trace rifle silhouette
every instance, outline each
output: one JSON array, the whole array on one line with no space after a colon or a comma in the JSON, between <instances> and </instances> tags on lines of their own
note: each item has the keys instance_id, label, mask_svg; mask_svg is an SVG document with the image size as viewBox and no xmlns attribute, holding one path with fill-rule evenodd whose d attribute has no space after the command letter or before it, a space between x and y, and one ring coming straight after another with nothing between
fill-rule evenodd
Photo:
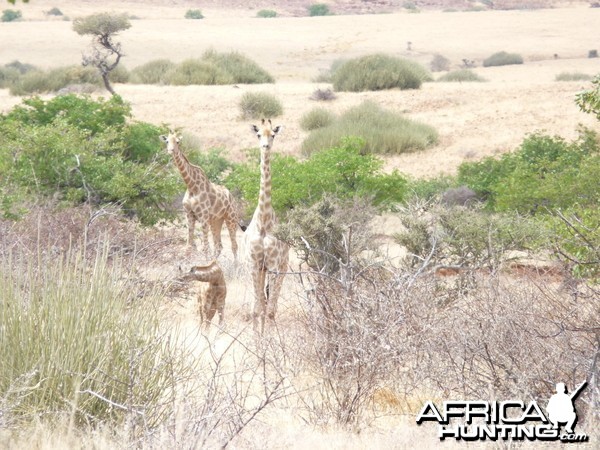
<instances>
[{"instance_id":1,"label":"rifle silhouette","mask_svg":"<svg viewBox=\"0 0 600 450\"><path fill-rule=\"evenodd\" d=\"M583 388L587 386L588 382L586 381L585 381L579 385L570 395L570 398L573 402L575 399L583 389Z\"/></svg>"}]
</instances>

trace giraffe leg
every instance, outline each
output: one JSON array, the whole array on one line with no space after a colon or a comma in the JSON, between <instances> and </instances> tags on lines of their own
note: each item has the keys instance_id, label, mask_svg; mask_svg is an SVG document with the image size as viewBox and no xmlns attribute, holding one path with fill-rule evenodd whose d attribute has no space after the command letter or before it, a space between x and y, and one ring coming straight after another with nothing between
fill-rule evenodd
<instances>
[{"instance_id":1,"label":"giraffe leg","mask_svg":"<svg viewBox=\"0 0 600 450\"><path fill-rule=\"evenodd\" d=\"M269 296L267 299L267 317L274 321L277 310L277 304L280 292L283 284L285 273L287 270L287 262L284 261L278 268L278 273L270 274L269 289Z\"/></svg>"},{"instance_id":2,"label":"giraffe leg","mask_svg":"<svg viewBox=\"0 0 600 450\"><path fill-rule=\"evenodd\" d=\"M209 328L213 318L216 312L216 308L212 299L211 299L206 306L206 322L205 324L206 328L207 332Z\"/></svg>"},{"instance_id":3,"label":"giraffe leg","mask_svg":"<svg viewBox=\"0 0 600 450\"><path fill-rule=\"evenodd\" d=\"M217 310L219 318L219 325L221 326L223 325L224 317L224 300L218 305Z\"/></svg>"},{"instance_id":4,"label":"giraffe leg","mask_svg":"<svg viewBox=\"0 0 600 450\"><path fill-rule=\"evenodd\" d=\"M216 259L220 254L223 248L221 238L221 233L223 221L221 220L216 220L211 223L211 230L213 238L214 246L214 253L213 257Z\"/></svg>"},{"instance_id":5,"label":"giraffe leg","mask_svg":"<svg viewBox=\"0 0 600 450\"><path fill-rule=\"evenodd\" d=\"M254 331L263 334L264 330L266 307L265 284L266 270L262 269L256 269L253 273L253 280L255 295L255 300L253 314L253 325ZM258 329L259 321L260 319L260 330Z\"/></svg>"},{"instance_id":6,"label":"giraffe leg","mask_svg":"<svg viewBox=\"0 0 600 450\"><path fill-rule=\"evenodd\" d=\"M203 255L208 258L210 258L209 234L209 231L210 228L207 222L202 222L201 228L202 230L202 247Z\"/></svg>"},{"instance_id":7,"label":"giraffe leg","mask_svg":"<svg viewBox=\"0 0 600 450\"><path fill-rule=\"evenodd\" d=\"M205 328L206 324L206 317L205 304L206 298L204 297L205 293L200 292L198 299L198 308L200 316L200 326Z\"/></svg>"},{"instance_id":8,"label":"giraffe leg","mask_svg":"<svg viewBox=\"0 0 600 450\"><path fill-rule=\"evenodd\" d=\"M187 210L186 213L187 222L188 226L188 238L187 242L188 246L195 249L196 248L194 240L195 222L195 218L194 214L191 210Z\"/></svg>"},{"instance_id":9,"label":"giraffe leg","mask_svg":"<svg viewBox=\"0 0 600 450\"><path fill-rule=\"evenodd\" d=\"M236 219L229 219L225 222L229 233L231 244L232 251L234 256L234 263L237 263L237 258L238 246L236 238L237 229L238 225Z\"/></svg>"}]
</instances>

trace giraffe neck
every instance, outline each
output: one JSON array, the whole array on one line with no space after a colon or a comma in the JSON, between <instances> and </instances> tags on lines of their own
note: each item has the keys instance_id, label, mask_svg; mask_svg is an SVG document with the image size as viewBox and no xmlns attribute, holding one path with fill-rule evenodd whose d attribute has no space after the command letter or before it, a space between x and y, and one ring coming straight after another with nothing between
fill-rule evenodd
<instances>
[{"instance_id":1,"label":"giraffe neck","mask_svg":"<svg viewBox=\"0 0 600 450\"><path fill-rule=\"evenodd\" d=\"M172 152L173 159L180 172L183 179L190 193L196 193L207 190L210 185L209 181L203 170L199 167L191 164L184 154L181 151L177 146Z\"/></svg>"},{"instance_id":2,"label":"giraffe neck","mask_svg":"<svg viewBox=\"0 0 600 450\"><path fill-rule=\"evenodd\" d=\"M258 207L258 228L261 234L262 235L272 231L274 223L274 214L272 206L271 193L271 177L270 154L270 149L267 150L261 149L261 176Z\"/></svg>"}]
</instances>

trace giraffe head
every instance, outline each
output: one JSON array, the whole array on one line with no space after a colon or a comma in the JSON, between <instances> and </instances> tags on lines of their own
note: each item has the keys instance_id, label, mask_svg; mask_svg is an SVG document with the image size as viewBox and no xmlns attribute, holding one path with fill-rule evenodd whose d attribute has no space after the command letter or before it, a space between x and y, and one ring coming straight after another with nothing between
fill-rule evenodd
<instances>
[{"instance_id":1,"label":"giraffe head","mask_svg":"<svg viewBox=\"0 0 600 450\"><path fill-rule=\"evenodd\" d=\"M218 264L216 260L212 260L212 261L205 265L192 266L189 271L184 273L181 267L178 268L179 273L178 280L183 281L192 281L197 280L201 281L212 271L216 268L218 268Z\"/></svg>"},{"instance_id":2,"label":"giraffe head","mask_svg":"<svg viewBox=\"0 0 600 450\"><path fill-rule=\"evenodd\" d=\"M259 141L259 146L261 150L270 150L273 144L274 138L283 130L283 126L277 126L273 128L271 120L265 121L265 119L262 119L260 128L255 125L251 125L251 129L256 135Z\"/></svg>"},{"instance_id":3,"label":"giraffe head","mask_svg":"<svg viewBox=\"0 0 600 450\"><path fill-rule=\"evenodd\" d=\"M173 153L175 149L178 149L179 144L182 138L174 133L176 132L170 131L168 135L161 135L160 137L161 141L165 142L167 145L166 149L169 154Z\"/></svg>"}]
</instances>

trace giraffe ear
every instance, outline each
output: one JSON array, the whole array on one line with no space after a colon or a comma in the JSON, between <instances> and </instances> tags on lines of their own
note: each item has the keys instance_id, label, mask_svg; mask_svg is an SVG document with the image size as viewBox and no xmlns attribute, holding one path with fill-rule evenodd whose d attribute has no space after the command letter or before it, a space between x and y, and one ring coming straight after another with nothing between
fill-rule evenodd
<instances>
[{"instance_id":1,"label":"giraffe ear","mask_svg":"<svg viewBox=\"0 0 600 450\"><path fill-rule=\"evenodd\" d=\"M165 144L168 140L167 136L165 135L160 135L159 137L161 141L165 142Z\"/></svg>"},{"instance_id":2,"label":"giraffe ear","mask_svg":"<svg viewBox=\"0 0 600 450\"><path fill-rule=\"evenodd\" d=\"M251 125L250 127L251 131L255 132L253 133L257 133L259 132L259 128L255 125Z\"/></svg>"},{"instance_id":3,"label":"giraffe ear","mask_svg":"<svg viewBox=\"0 0 600 450\"><path fill-rule=\"evenodd\" d=\"M181 142L182 138L181 136L176 136L176 143L179 144Z\"/></svg>"},{"instance_id":4,"label":"giraffe ear","mask_svg":"<svg viewBox=\"0 0 600 450\"><path fill-rule=\"evenodd\" d=\"M277 135L283 131L284 127L282 126L276 126L273 130L274 134Z\"/></svg>"}]
</instances>

